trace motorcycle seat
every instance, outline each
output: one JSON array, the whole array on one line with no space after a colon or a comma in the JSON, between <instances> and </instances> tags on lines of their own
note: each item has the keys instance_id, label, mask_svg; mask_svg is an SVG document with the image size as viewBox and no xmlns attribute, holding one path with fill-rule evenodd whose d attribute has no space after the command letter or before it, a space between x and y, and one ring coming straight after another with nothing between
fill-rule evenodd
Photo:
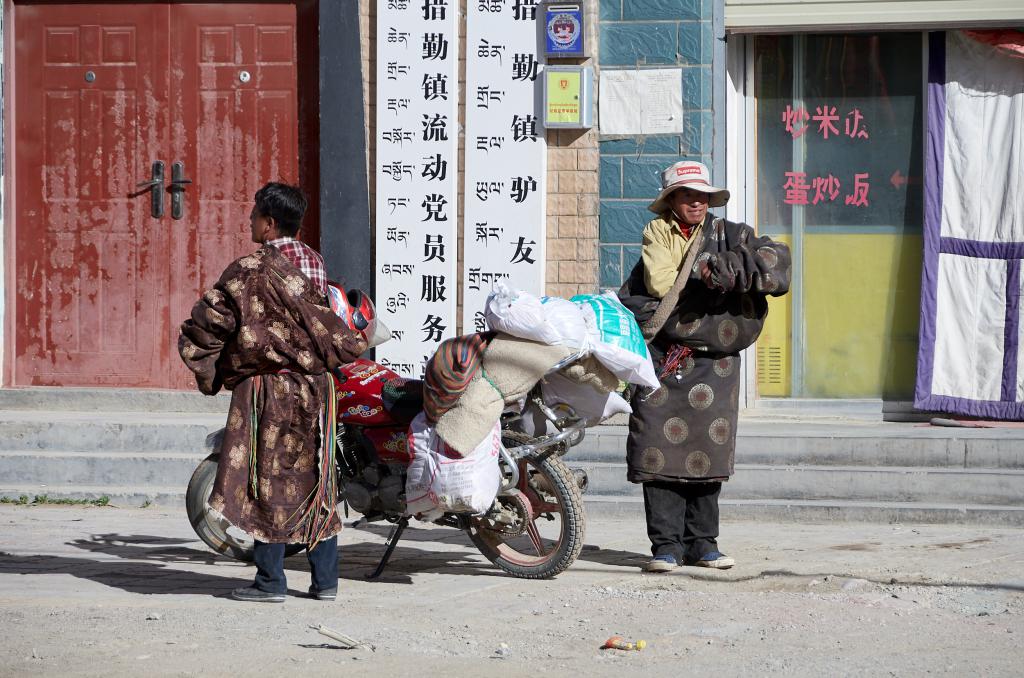
<instances>
[{"instance_id":1,"label":"motorcycle seat","mask_svg":"<svg viewBox=\"0 0 1024 678\"><path fill-rule=\"evenodd\" d=\"M424 396L423 384L422 380L410 379L393 379L384 383L382 391L382 401L385 408L396 423L408 424L423 410Z\"/></svg>"}]
</instances>

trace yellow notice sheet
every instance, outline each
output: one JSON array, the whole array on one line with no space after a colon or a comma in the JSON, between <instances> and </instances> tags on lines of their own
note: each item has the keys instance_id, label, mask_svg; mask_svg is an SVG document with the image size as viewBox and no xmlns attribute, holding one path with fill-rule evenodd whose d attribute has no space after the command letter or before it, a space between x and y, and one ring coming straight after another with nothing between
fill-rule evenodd
<instances>
[{"instance_id":1,"label":"yellow notice sheet","mask_svg":"<svg viewBox=\"0 0 1024 678\"><path fill-rule=\"evenodd\" d=\"M581 84L579 72L556 71L549 70L544 72L547 78L547 98L545 114L545 124L554 123L580 123L580 102Z\"/></svg>"}]
</instances>

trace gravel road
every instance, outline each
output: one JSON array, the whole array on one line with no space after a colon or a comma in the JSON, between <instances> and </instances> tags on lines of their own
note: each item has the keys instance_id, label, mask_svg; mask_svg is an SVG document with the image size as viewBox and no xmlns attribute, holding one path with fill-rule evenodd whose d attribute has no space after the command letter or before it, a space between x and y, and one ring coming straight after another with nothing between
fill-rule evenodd
<instances>
[{"instance_id":1,"label":"gravel road","mask_svg":"<svg viewBox=\"0 0 1024 678\"><path fill-rule=\"evenodd\" d=\"M725 573L687 567L661 576L640 573L649 549L642 523L591 519L581 560L554 581L523 581L508 577L487 563L460 532L417 523L408 530L383 578L372 583L363 579L381 553L386 527L346 528L341 537L341 590L335 603L300 598L310 581L303 555L287 561L291 598L283 605L239 603L224 594L251 581L253 568L212 555L192 534L182 512L149 508L0 506L0 676L278 676L298 670L350 676L588 676L893 675L1021 676L1024 667L1024 529L961 526L723 523L721 545L739 564ZM371 645L373 649L344 649L309 627L321 624ZM644 651L601 650L600 645L612 634L648 641Z\"/></svg>"}]
</instances>

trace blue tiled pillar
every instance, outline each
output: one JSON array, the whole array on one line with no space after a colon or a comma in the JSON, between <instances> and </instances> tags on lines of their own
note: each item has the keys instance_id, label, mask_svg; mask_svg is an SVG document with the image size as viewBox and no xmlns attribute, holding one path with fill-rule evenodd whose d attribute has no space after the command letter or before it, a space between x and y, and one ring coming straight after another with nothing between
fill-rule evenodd
<instances>
[{"instance_id":1,"label":"blue tiled pillar","mask_svg":"<svg viewBox=\"0 0 1024 678\"><path fill-rule=\"evenodd\" d=\"M659 172L680 159L700 160L712 168L715 176L721 171L714 164L713 65L717 53L714 32L716 7L724 0L600 0L599 26L600 36L599 67L603 70L677 67L681 69L684 119L684 132L679 135L603 138L600 142L600 267L599 282L602 288L617 288L639 258L641 229L653 216L646 208L660 188Z\"/></svg>"}]
</instances>

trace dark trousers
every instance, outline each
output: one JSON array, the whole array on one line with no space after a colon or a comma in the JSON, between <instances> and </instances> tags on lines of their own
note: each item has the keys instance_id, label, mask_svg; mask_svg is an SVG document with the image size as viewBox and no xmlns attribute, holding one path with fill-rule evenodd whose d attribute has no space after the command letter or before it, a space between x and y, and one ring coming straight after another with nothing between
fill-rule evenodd
<instances>
[{"instance_id":1,"label":"dark trousers","mask_svg":"<svg viewBox=\"0 0 1024 678\"><path fill-rule=\"evenodd\" d=\"M719 533L719 512L718 501L722 482L692 483L644 482L643 487L648 535L652 544L653 556L671 555L680 563L693 563L706 554L718 550L716 540Z\"/></svg>"},{"instance_id":2,"label":"dark trousers","mask_svg":"<svg viewBox=\"0 0 1024 678\"><path fill-rule=\"evenodd\" d=\"M267 543L256 540L254 550L254 561L257 568L254 584L255 588L271 593L286 593L287 585L284 569L285 543ZM323 591L338 587L338 558L337 535L321 542L314 549L306 551L312 578L312 588L316 591Z\"/></svg>"}]
</instances>

